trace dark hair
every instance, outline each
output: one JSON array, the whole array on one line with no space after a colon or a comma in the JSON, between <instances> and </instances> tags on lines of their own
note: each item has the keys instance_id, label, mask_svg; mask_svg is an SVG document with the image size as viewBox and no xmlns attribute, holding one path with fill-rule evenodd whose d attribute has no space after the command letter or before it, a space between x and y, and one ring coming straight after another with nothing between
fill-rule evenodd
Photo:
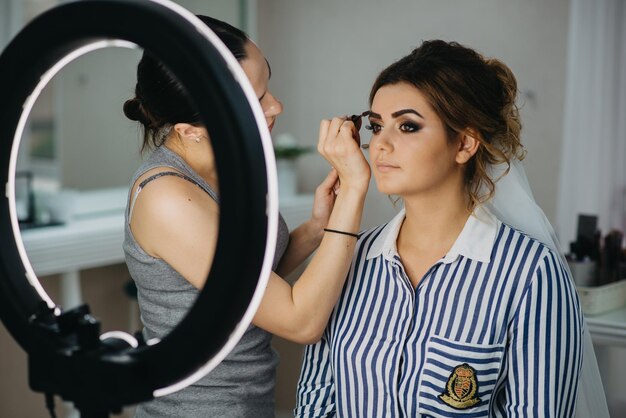
<instances>
[{"instance_id":1,"label":"dark hair","mask_svg":"<svg viewBox=\"0 0 626 418\"><path fill-rule=\"evenodd\" d=\"M458 134L470 130L480 142L478 150L465 168L464 183L470 199L470 208L489 199L495 191L495 184L486 171L491 164L508 163L513 156L523 160L525 152L519 138L521 127L519 110L516 104L517 82L511 70L503 63L496 59L487 59L474 50L453 42L447 42L440 40L431 40L424 42L409 54L382 71L377 78L371 90L369 100L371 104L377 91L383 86L403 82L409 83L416 87L424 96L446 127L449 141L458 139ZM487 194L479 195L483 185L487 187Z\"/></svg>"},{"instance_id":2,"label":"dark hair","mask_svg":"<svg viewBox=\"0 0 626 418\"><path fill-rule=\"evenodd\" d=\"M140 122L144 130L143 149L161 146L165 139L166 129L177 123L184 123L197 124L200 120L199 114L192 102L185 89L170 70L157 58L145 50L137 68L137 81L135 89L135 97L125 101L123 108L124 114L131 120ZM244 32L222 21L207 16L197 15L220 39L228 48L235 57L240 61L246 58L245 45L249 38Z\"/></svg>"}]
</instances>

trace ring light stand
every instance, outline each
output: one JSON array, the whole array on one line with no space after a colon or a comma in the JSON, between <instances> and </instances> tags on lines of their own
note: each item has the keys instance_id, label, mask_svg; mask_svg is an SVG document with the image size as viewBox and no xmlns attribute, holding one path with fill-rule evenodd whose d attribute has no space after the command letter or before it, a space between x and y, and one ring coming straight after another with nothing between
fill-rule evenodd
<instances>
[{"instance_id":1,"label":"ring light stand","mask_svg":"<svg viewBox=\"0 0 626 418\"><path fill-rule=\"evenodd\" d=\"M219 363L241 338L259 304L269 276L275 247L278 213L275 165L270 136L257 98L239 64L213 32L190 12L167 0L83 0L58 6L34 19L13 39L0 56L0 90L3 94L0 112L0 181L7 189L0 203L0 235L4 241L0 249L0 317L11 334L28 355L29 383L34 391L46 393L49 399L55 394L74 403L83 417L106 417L122 408L179 390L199 379ZM40 92L55 74L68 63L87 52L110 46L145 48L163 61L185 87L196 105L211 136L218 172L220 196L219 233L214 261L206 283L195 303L181 323L161 341L145 343L121 331L100 335L100 324L84 305L66 312L56 306L41 286L28 260L20 234L15 203L15 173L18 148L27 118ZM241 253L247 256L241 263Z\"/></svg>"}]
</instances>

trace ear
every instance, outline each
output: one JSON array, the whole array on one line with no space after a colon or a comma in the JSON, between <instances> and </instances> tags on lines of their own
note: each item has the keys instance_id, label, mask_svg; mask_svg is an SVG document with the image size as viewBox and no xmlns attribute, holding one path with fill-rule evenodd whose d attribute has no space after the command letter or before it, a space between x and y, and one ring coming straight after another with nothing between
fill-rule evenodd
<instances>
[{"instance_id":1,"label":"ear","mask_svg":"<svg viewBox=\"0 0 626 418\"><path fill-rule=\"evenodd\" d=\"M455 159L458 164L464 164L468 162L476 153L480 145L477 132L471 129L466 129L460 136L460 138L457 153Z\"/></svg>"},{"instance_id":2,"label":"ear","mask_svg":"<svg viewBox=\"0 0 626 418\"><path fill-rule=\"evenodd\" d=\"M177 123L174 125L174 129L177 133L180 138L195 139L195 138L203 136L202 128L192 125L188 123Z\"/></svg>"}]
</instances>

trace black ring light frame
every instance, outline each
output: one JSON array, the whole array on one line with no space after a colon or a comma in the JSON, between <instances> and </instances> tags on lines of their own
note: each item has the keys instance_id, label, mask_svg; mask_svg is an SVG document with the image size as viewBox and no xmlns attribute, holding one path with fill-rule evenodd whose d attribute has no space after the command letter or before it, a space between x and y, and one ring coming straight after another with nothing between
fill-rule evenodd
<instances>
[{"instance_id":1,"label":"black ring light frame","mask_svg":"<svg viewBox=\"0 0 626 418\"><path fill-rule=\"evenodd\" d=\"M0 204L0 236L4 239L0 249L0 317L11 334L29 355L29 384L34 391L58 395L74 403L84 416L107 416L111 412L119 412L122 406L134 404L179 390L203 376L221 361L242 336L259 304L270 273L276 239L278 204L273 151L265 120L254 92L238 63L213 32L188 11L168 0L83 0L56 7L36 18L17 35L0 56L0 89L3 93L0 115L0 184L6 184L6 193ZM155 54L173 71L192 97L211 136L218 171L220 194L219 235L213 264L207 281L196 302L179 325L161 341L144 343L123 332L100 334L99 322L90 315L87 305L63 313L51 300L40 285L26 256L17 221L14 186L17 152L27 117L41 90L64 65L87 52L110 46L134 47L138 45Z\"/></svg>"}]
</instances>

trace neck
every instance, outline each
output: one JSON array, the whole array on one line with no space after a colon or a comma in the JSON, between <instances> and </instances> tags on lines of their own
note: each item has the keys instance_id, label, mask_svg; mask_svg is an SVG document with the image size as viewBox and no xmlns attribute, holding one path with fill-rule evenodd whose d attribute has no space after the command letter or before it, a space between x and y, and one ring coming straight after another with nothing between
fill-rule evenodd
<instances>
[{"instance_id":1,"label":"neck","mask_svg":"<svg viewBox=\"0 0 626 418\"><path fill-rule=\"evenodd\" d=\"M407 245L419 251L433 251L446 252L453 244L462 230L471 212L468 208L465 194L458 191L444 195L438 194L431 194L427 196L413 196L404 199L406 216L401 228L398 240L398 245Z\"/></svg>"},{"instance_id":2,"label":"neck","mask_svg":"<svg viewBox=\"0 0 626 418\"><path fill-rule=\"evenodd\" d=\"M177 138L169 137L165 141L163 145L183 159L187 165L207 182L212 189L218 192L218 183L216 170L212 160L209 156L212 156L212 151L206 140L196 144L183 146Z\"/></svg>"}]
</instances>

